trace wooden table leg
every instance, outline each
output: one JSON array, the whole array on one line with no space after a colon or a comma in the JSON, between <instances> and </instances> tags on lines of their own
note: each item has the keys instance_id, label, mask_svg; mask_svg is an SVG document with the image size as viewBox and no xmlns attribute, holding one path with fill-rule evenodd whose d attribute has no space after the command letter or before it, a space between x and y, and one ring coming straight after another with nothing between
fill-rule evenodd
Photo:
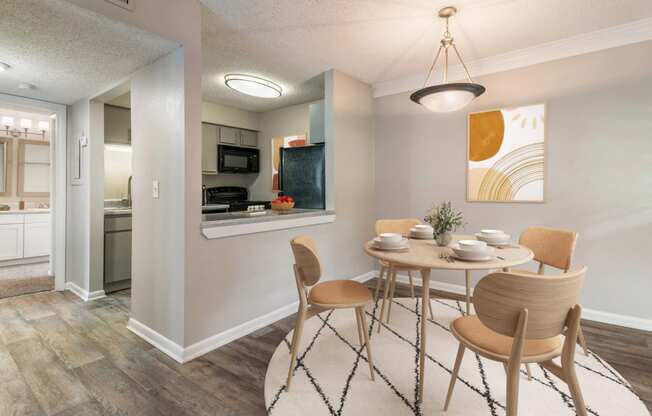
<instances>
[{"instance_id":1,"label":"wooden table leg","mask_svg":"<svg viewBox=\"0 0 652 416\"><path fill-rule=\"evenodd\" d=\"M418 394L419 400L423 400L424 381L425 371L425 357L426 349L427 327L427 321L426 317L428 312L429 296L430 274L430 269L421 269L422 283L422 294L421 317L420 339L419 356L419 379Z\"/></svg>"},{"instance_id":2,"label":"wooden table leg","mask_svg":"<svg viewBox=\"0 0 652 416\"><path fill-rule=\"evenodd\" d=\"M471 280L471 274L470 270L465 270L466 286L466 314L467 316L471 314L471 296L470 292Z\"/></svg>"}]
</instances>

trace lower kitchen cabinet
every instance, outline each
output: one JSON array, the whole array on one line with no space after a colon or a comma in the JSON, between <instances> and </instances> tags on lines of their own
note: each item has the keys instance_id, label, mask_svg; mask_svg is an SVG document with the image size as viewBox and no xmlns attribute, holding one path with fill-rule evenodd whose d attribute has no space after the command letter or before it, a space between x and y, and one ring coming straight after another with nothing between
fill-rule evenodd
<instances>
[{"instance_id":1,"label":"lower kitchen cabinet","mask_svg":"<svg viewBox=\"0 0 652 416\"><path fill-rule=\"evenodd\" d=\"M105 223L104 246L104 290L108 293L129 288L131 284L132 246L131 216L118 216L116 217L105 217Z\"/></svg>"}]
</instances>

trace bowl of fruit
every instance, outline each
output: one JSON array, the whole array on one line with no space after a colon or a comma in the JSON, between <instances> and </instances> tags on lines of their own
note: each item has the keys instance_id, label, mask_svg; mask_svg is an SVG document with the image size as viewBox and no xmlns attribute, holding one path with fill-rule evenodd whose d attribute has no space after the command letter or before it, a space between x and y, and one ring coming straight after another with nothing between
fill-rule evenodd
<instances>
[{"instance_id":1,"label":"bowl of fruit","mask_svg":"<svg viewBox=\"0 0 652 416\"><path fill-rule=\"evenodd\" d=\"M294 199L289 196L278 196L275 200L271 201L271 206L272 210L279 211L286 211L290 210L294 207L295 203Z\"/></svg>"}]
</instances>

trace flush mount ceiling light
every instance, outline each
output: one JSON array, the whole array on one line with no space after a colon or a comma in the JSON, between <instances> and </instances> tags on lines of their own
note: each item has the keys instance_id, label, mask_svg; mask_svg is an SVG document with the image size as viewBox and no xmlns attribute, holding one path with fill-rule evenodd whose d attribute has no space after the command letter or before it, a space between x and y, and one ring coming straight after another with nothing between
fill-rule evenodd
<instances>
[{"instance_id":1,"label":"flush mount ceiling light","mask_svg":"<svg viewBox=\"0 0 652 416\"><path fill-rule=\"evenodd\" d=\"M35 90L36 88L37 87L33 84L22 82L23 83L19 83L18 87L19 89L28 90Z\"/></svg>"},{"instance_id":2,"label":"flush mount ceiling light","mask_svg":"<svg viewBox=\"0 0 652 416\"><path fill-rule=\"evenodd\" d=\"M410 99L415 102L422 105L429 110L433 112L452 112L463 108L476 98L485 92L485 87L473 82L470 76L467 68L456 47L452 36L449 31L449 18L456 14L457 10L455 7L446 7L439 10L438 16L446 20L446 29L440 42L439 48L430 67L428 74L424 83L424 87L411 95ZM448 83L448 74L449 52L451 48L455 53L463 68L468 82ZM443 79L443 84L431 86L427 86L438 59L443 52L444 56Z\"/></svg>"},{"instance_id":3,"label":"flush mount ceiling light","mask_svg":"<svg viewBox=\"0 0 652 416\"><path fill-rule=\"evenodd\" d=\"M277 84L273 82L256 76L241 74L227 74L225 77L225 84L230 88L241 93L262 98L276 98L282 96L282 88Z\"/></svg>"},{"instance_id":4,"label":"flush mount ceiling light","mask_svg":"<svg viewBox=\"0 0 652 416\"><path fill-rule=\"evenodd\" d=\"M0 62L0 72L3 72L8 70L12 67L11 66L3 62Z\"/></svg>"}]
</instances>

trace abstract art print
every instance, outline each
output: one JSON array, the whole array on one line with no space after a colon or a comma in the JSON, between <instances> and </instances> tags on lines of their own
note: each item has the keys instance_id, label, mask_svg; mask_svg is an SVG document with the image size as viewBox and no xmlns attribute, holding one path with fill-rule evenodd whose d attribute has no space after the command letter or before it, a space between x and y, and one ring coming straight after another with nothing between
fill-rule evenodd
<instances>
[{"instance_id":1,"label":"abstract art print","mask_svg":"<svg viewBox=\"0 0 652 416\"><path fill-rule=\"evenodd\" d=\"M546 123L545 104L531 105L469 114L468 123L467 188L467 201L474 202L543 202L545 182L545 143Z\"/></svg>"}]
</instances>

